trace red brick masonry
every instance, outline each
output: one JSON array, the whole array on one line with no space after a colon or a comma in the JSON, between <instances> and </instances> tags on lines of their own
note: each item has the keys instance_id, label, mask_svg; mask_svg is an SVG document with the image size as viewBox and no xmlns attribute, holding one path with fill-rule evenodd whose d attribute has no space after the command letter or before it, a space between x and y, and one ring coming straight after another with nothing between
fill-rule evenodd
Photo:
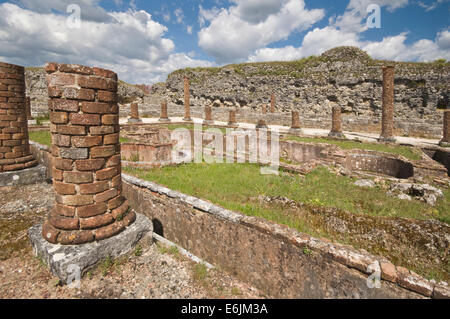
<instances>
[{"instance_id":1,"label":"red brick masonry","mask_svg":"<svg viewBox=\"0 0 450 319\"><path fill-rule=\"evenodd\" d=\"M121 163L119 136L119 122L117 98L117 74L107 70L76 65L48 63L46 67L48 87L52 140L51 152L53 157L52 168L53 183L56 195L56 203L42 229L43 238L52 243L69 244L81 244L111 237L121 232L135 220L135 213L129 209L128 201L122 196Z\"/></svg>"},{"instance_id":2,"label":"red brick masonry","mask_svg":"<svg viewBox=\"0 0 450 319\"><path fill-rule=\"evenodd\" d=\"M0 172L15 171L36 166L38 163L30 153L26 108L25 85L24 67L0 62Z\"/></svg>"}]
</instances>

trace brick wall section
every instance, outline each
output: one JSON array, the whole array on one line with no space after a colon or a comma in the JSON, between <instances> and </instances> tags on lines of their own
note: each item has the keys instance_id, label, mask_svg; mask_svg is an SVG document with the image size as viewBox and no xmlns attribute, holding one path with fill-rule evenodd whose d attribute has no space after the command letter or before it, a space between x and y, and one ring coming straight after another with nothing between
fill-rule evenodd
<instances>
[{"instance_id":1,"label":"brick wall section","mask_svg":"<svg viewBox=\"0 0 450 319\"><path fill-rule=\"evenodd\" d=\"M34 158L30 152L26 108L24 68L20 66L3 63L0 62L0 172L15 171L36 166L38 162Z\"/></svg>"},{"instance_id":2,"label":"brick wall section","mask_svg":"<svg viewBox=\"0 0 450 319\"><path fill-rule=\"evenodd\" d=\"M292 122L291 127L292 129L296 129L300 128L300 124L299 113L298 111L292 111Z\"/></svg>"},{"instance_id":3,"label":"brick wall section","mask_svg":"<svg viewBox=\"0 0 450 319\"><path fill-rule=\"evenodd\" d=\"M450 109L446 110L445 109L443 116L443 137L441 141L441 143L450 144Z\"/></svg>"},{"instance_id":4,"label":"brick wall section","mask_svg":"<svg viewBox=\"0 0 450 319\"><path fill-rule=\"evenodd\" d=\"M271 110L270 108L271 113L275 113L276 111L275 107L276 103L275 95L272 92L271 96L271 100L270 104L271 106Z\"/></svg>"},{"instance_id":5,"label":"brick wall section","mask_svg":"<svg viewBox=\"0 0 450 319\"><path fill-rule=\"evenodd\" d=\"M53 156L52 171L53 183L56 195L56 203L43 227L43 237L51 243L70 244L80 244L112 237L123 230L135 220L135 213L129 209L128 202L122 195L121 170L121 161L119 135L120 131L117 98L117 74L107 70L76 65L71 65L50 63L46 66L52 139L51 151Z\"/></svg>"},{"instance_id":6,"label":"brick wall section","mask_svg":"<svg viewBox=\"0 0 450 319\"><path fill-rule=\"evenodd\" d=\"M383 72L383 82L382 105L382 131L380 137L382 139L393 139L394 135L394 66L385 66L382 68Z\"/></svg>"},{"instance_id":7,"label":"brick wall section","mask_svg":"<svg viewBox=\"0 0 450 319\"><path fill-rule=\"evenodd\" d=\"M131 110L130 115L131 119L139 119L139 111L138 104L137 102L133 102L132 104L131 102Z\"/></svg>"},{"instance_id":8,"label":"brick wall section","mask_svg":"<svg viewBox=\"0 0 450 319\"><path fill-rule=\"evenodd\" d=\"M190 109L190 83L189 78L185 77L184 78L184 98L185 114L184 119L187 120L191 120Z\"/></svg>"}]
</instances>

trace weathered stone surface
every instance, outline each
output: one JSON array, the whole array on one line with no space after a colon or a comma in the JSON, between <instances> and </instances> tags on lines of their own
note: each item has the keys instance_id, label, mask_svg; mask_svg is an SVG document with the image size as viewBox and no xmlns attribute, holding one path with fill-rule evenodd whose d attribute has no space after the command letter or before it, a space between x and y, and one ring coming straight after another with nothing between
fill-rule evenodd
<instances>
[{"instance_id":1,"label":"weathered stone surface","mask_svg":"<svg viewBox=\"0 0 450 319\"><path fill-rule=\"evenodd\" d=\"M42 259L56 276L65 284L70 284L78 270L80 275L84 274L86 270L108 257L115 258L130 252L137 242L146 235L151 237L153 230L152 222L146 217L140 214L136 214L136 221L119 234L111 238L105 239L97 242L77 245L71 245L67 246L58 244L53 244L49 242L42 237L42 225L37 225L30 228L28 233L33 247L34 254Z\"/></svg>"},{"instance_id":2,"label":"weathered stone surface","mask_svg":"<svg viewBox=\"0 0 450 319\"><path fill-rule=\"evenodd\" d=\"M0 173L0 186L6 186L25 185L38 183L46 180L46 171L47 171L46 167L42 165L37 166L17 171L6 172Z\"/></svg>"}]
</instances>

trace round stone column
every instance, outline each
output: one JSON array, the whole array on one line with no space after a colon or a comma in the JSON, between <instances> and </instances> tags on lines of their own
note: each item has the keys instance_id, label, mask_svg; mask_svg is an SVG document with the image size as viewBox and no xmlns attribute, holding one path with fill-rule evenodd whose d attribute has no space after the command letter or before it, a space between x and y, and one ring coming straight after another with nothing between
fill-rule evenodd
<instances>
[{"instance_id":1,"label":"round stone column","mask_svg":"<svg viewBox=\"0 0 450 319\"><path fill-rule=\"evenodd\" d=\"M448 109L444 111L443 118L443 137L439 144L440 146L445 147L450 147L450 109Z\"/></svg>"},{"instance_id":2,"label":"round stone column","mask_svg":"<svg viewBox=\"0 0 450 319\"><path fill-rule=\"evenodd\" d=\"M51 148L53 159L52 166L53 184L56 195L56 202L42 228L42 235L49 243L66 245L79 244L97 241L111 237L121 232L135 220L135 213L129 208L128 201L122 196L121 163L119 136L120 131L117 98L117 74L107 70L76 65L48 63L46 67L48 87L52 142Z\"/></svg>"},{"instance_id":3,"label":"round stone column","mask_svg":"<svg viewBox=\"0 0 450 319\"><path fill-rule=\"evenodd\" d=\"M29 120L33 120L32 114L31 111L31 99L30 97L26 97L26 111L27 119Z\"/></svg>"},{"instance_id":4,"label":"round stone column","mask_svg":"<svg viewBox=\"0 0 450 319\"><path fill-rule=\"evenodd\" d=\"M329 134L329 137L336 138L345 138L345 136L342 132L341 115L341 107L339 106L333 106L332 111L332 128Z\"/></svg>"},{"instance_id":5,"label":"round stone column","mask_svg":"<svg viewBox=\"0 0 450 319\"><path fill-rule=\"evenodd\" d=\"M298 129L300 128L300 124L299 113L298 111L292 111L292 120L291 129Z\"/></svg>"},{"instance_id":6,"label":"round stone column","mask_svg":"<svg viewBox=\"0 0 450 319\"><path fill-rule=\"evenodd\" d=\"M394 131L394 66L385 66L382 68L383 72L383 82L382 105L382 131L379 140L383 142L395 142Z\"/></svg>"},{"instance_id":7,"label":"round stone column","mask_svg":"<svg viewBox=\"0 0 450 319\"><path fill-rule=\"evenodd\" d=\"M167 101L165 100L161 102L161 112L159 121L164 122L170 122L170 120L168 116Z\"/></svg>"},{"instance_id":8,"label":"round stone column","mask_svg":"<svg viewBox=\"0 0 450 319\"><path fill-rule=\"evenodd\" d=\"M205 118L203 122L203 124L208 125L213 124L214 121L212 119L212 111L211 106L206 106L205 109Z\"/></svg>"},{"instance_id":9,"label":"round stone column","mask_svg":"<svg viewBox=\"0 0 450 319\"><path fill-rule=\"evenodd\" d=\"M36 166L38 163L30 152L28 130L26 106L24 67L0 62L0 172L16 171Z\"/></svg>"},{"instance_id":10,"label":"round stone column","mask_svg":"<svg viewBox=\"0 0 450 319\"><path fill-rule=\"evenodd\" d=\"M185 111L185 115L183 119L185 121L191 122L192 120L190 114L190 82L188 77L184 77L184 101Z\"/></svg>"}]
</instances>

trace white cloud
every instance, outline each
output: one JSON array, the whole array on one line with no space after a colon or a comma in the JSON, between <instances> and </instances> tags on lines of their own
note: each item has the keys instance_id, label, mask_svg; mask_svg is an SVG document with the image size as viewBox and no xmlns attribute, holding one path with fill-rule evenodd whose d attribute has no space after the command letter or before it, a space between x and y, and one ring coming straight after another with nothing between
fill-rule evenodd
<instances>
[{"instance_id":1,"label":"white cloud","mask_svg":"<svg viewBox=\"0 0 450 319\"><path fill-rule=\"evenodd\" d=\"M182 9L181 8L177 8L174 12L174 13L176 17L177 22L181 24L182 23L183 23L184 18L184 14Z\"/></svg>"},{"instance_id":2,"label":"white cloud","mask_svg":"<svg viewBox=\"0 0 450 319\"><path fill-rule=\"evenodd\" d=\"M418 2L419 6L420 6L426 9L427 12L435 9L442 3L450 1L448 0L438 0L431 3L432 4L427 4L421 1Z\"/></svg>"},{"instance_id":3,"label":"white cloud","mask_svg":"<svg viewBox=\"0 0 450 319\"><path fill-rule=\"evenodd\" d=\"M190 34L192 34L192 29L194 28L190 25L187 25L186 30L187 28L187 33Z\"/></svg>"},{"instance_id":4,"label":"white cloud","mask_svg":"<svg viewBox=\"0 0 450 319\"><path fill-rule=\"evenodd\" d=\"M108 12L109 21L100 22L83 20L79 29L70 29L66 23L66 16L50 13L40 13L20 8L13 4L5 3L0 5L0 56L3 61L24 65L40 66L50 61L66 63L74 63L108 68L117 72L122 79L137 83L146 83L163 80L168 73L179 68L190 66L210 66L212 62L193 59L182 53L174 53L175 47L173 41L164 37L167 30L165 26L152 20L151 15L144 11Z\"/></svg>"},{"instance_id":5,"label":"white cloud","mask_svg":"<svg viewBox=\"0 0 450 319\"><path fill-rule=\"evenodd\" d=\"M246 18L242 19L243 12L248 12L254 9L258 8L258 1L250 0L233 0L237 4L227 9L223 9L219 11L201 11L200 16L200 23L210 20L210 25L201 29L198 34L199 38L199 46L212 56L220 63L243 60L247 58L252 52L269 44L287 38L292 32L306 30L324 17L324 11L320 9L306 10L304 0L280 0L264 1L266 5L263 10L256 12L250 19ZM279 5L278 11L274 12L278 5Z\"/></svg>"}]
</instances>

